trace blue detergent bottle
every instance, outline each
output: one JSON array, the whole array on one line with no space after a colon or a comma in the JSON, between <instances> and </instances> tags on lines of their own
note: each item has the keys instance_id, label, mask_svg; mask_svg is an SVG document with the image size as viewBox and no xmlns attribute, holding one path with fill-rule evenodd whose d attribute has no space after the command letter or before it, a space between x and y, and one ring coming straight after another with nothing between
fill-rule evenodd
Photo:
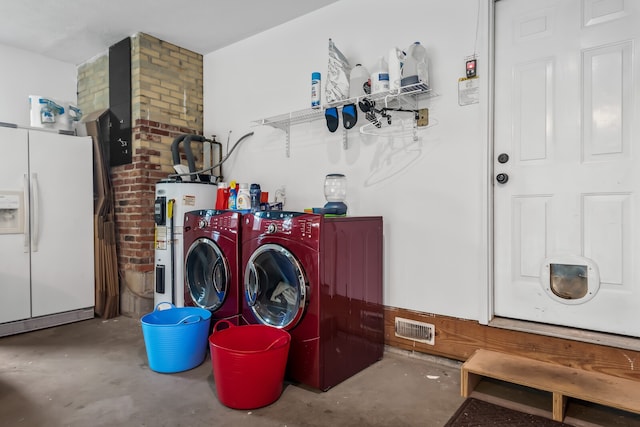
<instances>
[{"instance_id":1,"label":"blue detergent bottle","mask_svg":"<svg viewBox=\"0 0 640 427\"><path fill-rule=\"evenodd\" d=\"M237 209L237 197L236 188L232 187L229 192L229 200L228 209L233 210Z\"/></svg>"}]
</instances>

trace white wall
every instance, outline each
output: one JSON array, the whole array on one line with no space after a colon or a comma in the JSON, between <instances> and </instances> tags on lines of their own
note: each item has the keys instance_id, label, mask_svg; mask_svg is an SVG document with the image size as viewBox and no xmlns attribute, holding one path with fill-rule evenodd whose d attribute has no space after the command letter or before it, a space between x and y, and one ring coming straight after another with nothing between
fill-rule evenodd
<instances>
[{"instance_id":1,"label":"white wall","mask_svg":"<svg viewBox=\"0 0 640 427\"><path fill-rule=\"evenodd\" d=\"M350 215L382 215L384 219L384 305L471 319L481 319L487 286L486 191L486 133L483 104L458 106L458 80L465 72L465 57L486 45L486 30L479 31L480 39L476 41L477 9L486 2L463 0L401 0L386 4L360 0L342 0L323 9L208 55L204 56L204 127L206 135L215 134L226 144L231 129L229 148L246 132L254 131L255 135L242 143L224 165L225 179L257 183L272 194L277 187L286 185L286 210L299 210L324 204L323 184L326 173L346 173L349 185L347 202ZM280 130L254 125L251 121L310 107L310 72L319 70L326 79L329 37L353 64L361 63L371 70L377 59L395 45L404 49L416 40L425 45L431 60L431 84L438 97L420 103L430 108L430 116L437 125L421 131L417 144L410 138L391 138L360 135L358 128L366 123L362 113L358 125L348 133L349 149L342 149L342 132L329 133L323 120L293 126L291 130L291 157L285 157L285 134ZM481 79L486 94L486 68L480 67ZM486 27L486 10L479 24Z\"/></svg>"},{"instance_id":2,"label":"white wall","mask_svg":"<svg viewBox=\"0 0 640 427\"><path fill-rule=\"evenodd\" d=\"M77 98L77 69L76 65L47 58L41 55L6 46L0 44L0 55L2 66L0 66L0 121L25 126L30 126L29 101L29 95L37 95L60 100L76 102Z\"/></svg>"},{"instance_id":3,"label":"white wall","mask_svg":"<svg viewBox=\"0 0 640 427\"><path fill-rule=\"evenodd\" d=\"M478 4L486 9L486 0L426 0L421 2L399 0L385 8L366 0L342 0L337 3L204 57L204 92L205 134L215 134L226 144L231 129L230 146L245 133L253 130L256 134L242 143L223 167L227 179L258 183L273 195L275 189L285 184L289 211L324 205L323 183L326 173L344 172L349 180L348 202L350 215L383 215L385 223L385 305L471 319L481 319L486 311L487 270L486 133L483 104L458 106L457 81L464 73L464 58L475 50L486 53L486 16L481 16L479 38L476 42ZM418 144L407 138L385 138L359 135L358 128L367 122L361 117L357 126L348 133L348 150L342 148L342 132L330 133L322 120L291 127L291 157L285 157L285 134L279 130L252 124L254 120L309 107L311 71L320 71L326 80L328 38L332 38L352 64L361 63L371 70L377 59L394 46L405 48L416 40L426 45L431 61L431 85L440 96L420 103L430 108L431 119L438 124L420 132ZM29 126L29 94L72 101L76 101L77 66L1 45L0 90L0 121ZM486 61L479 59L481 82L486 93Z\"/></svg>"}]
</instances>

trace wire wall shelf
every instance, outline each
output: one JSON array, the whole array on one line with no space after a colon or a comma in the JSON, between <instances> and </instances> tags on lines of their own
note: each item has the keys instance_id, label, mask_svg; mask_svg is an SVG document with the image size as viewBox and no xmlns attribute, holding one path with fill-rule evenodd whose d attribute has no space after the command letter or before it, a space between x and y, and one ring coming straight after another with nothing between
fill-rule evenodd
<instances>
[{"instance_id":1,"label":"wire wall shelf","mask_svg":"<svg viewBox=\"0 0 640 427\"><path fill-rule=\"evenodd\" d=\"M409 104L416 105L418 100L432 98L439 95L434 92L424 83L418 83L412 85L404 86L397 90L392 90L369 94L325 104L318 108L311 108L289 112L253 121L257 125L269 126L284 131L286 135L286 156L290 157L290 127L293 125L311 122L318 120L324 119L326 109L331 108L338 108L345 105L352 104L356 105L365 98L374 102L381 107L388 108L401 106ZM343 128L343 145L346 150L348 147L347 130Z\"/></svg>"}]
</instances>

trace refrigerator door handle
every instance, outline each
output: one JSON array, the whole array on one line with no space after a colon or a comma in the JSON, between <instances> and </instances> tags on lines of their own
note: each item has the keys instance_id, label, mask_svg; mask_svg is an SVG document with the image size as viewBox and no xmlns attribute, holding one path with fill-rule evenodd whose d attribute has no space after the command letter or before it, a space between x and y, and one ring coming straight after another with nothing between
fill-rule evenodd
<instances>
[{"instance_id":1,"label":"refrigerator door handle","mask_svg":"<svg viewBox=\"0 0 640 427\"><path fill-rule=\"evenodd\" d=\"M39 230L39 189L38 185L37 174L33 173L31 178L32 188L32 192L33 214L32 216L33 222L31 230L31 248L32 252L38 252Z\"/></svg>"},{"instance_id":2,"label":"refrigerator door handle","mask_svg":"<svg viewBox=\"0 0 640 427\"><path fill-rule=\"evenodd\" d=\"M30 210L29 195L29 184L28 175L24 173L23 178L23 211L24 217L23 221L24 227L24 252L28 253L30 249L29 245L30 229L30 225L29 221L30 215L29 208Z\"/></svg>"}]
</instances>

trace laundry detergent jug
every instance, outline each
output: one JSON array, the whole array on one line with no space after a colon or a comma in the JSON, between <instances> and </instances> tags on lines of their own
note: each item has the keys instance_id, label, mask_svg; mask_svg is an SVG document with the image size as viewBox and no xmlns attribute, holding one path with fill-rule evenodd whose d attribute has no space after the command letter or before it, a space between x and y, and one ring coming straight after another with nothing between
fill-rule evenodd
<instances>
[{"instance_id":1,"label":"laundry detergent jug","mask_svg":"<svg viewBox=\"0 0 640 427\"><path fill-rule=\"evenodd\" d=\"M416 84L423 84L429 87L429 79L428 60L425 47L418 42L414 42L408 49L402 70L402 78L401 85L406 86Z\"/></svg>"}]
</instances>

